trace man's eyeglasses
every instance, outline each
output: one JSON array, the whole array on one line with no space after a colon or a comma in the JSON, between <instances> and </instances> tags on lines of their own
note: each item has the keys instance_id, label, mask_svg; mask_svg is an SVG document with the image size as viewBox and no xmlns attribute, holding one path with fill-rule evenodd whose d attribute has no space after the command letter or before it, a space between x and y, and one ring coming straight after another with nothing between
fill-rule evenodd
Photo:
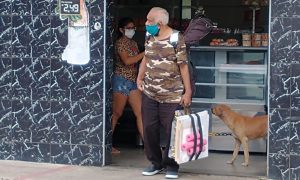
<instances>
[{"instance_id":1,"label":"man's eyeglasses","mask_svg":"<svg viewBox=\"0 0 300 180\"><path fill-rule=\"evenodd\" d=\"M132 30L136 30L136 27L124 27L124 29Z\"/></svg>"}]
</instances>

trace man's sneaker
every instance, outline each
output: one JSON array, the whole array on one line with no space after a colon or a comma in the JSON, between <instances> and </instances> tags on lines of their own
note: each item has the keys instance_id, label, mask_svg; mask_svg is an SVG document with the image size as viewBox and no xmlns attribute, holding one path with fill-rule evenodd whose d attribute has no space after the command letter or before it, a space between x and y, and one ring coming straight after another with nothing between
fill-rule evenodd
<instances>
[{"instance_id":1,"label":"man's sneaker","mask_svg":"<svg viewBox=\"0 0 300 180\"><path fill-rule=\"evenodd\" d=\"M151 176L157 174L162 171L163 171L163 168L155 168L153 165L143 170L142 174L145 176Z\"/></svg>"},{"instance_id":2,"label":"man's sneaker","mask_svg":"<svg viewBox=\"0 0 300 180\"><path fill-rule=\"evenodd\" d=\"M170 179L177 179L178 177L178 171L173 171L175 170L171 171L169 169L166 173L165 178Z\"/></svg>"}]
</instances>

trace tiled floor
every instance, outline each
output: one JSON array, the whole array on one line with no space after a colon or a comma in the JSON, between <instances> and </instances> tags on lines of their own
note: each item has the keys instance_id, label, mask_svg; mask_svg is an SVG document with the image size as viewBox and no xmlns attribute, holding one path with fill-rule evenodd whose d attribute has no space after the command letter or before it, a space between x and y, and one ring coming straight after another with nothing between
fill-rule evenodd
<instances>
[{"instance_id":1,"label":"tiled floor","mask_svg":"<svg viewBox=\"0 0 300 180\"><path fill-rule=\"evenodd\" d=\"M227 152L210 152L208 158L181 165L180 170L181 172L206 174L219 175L233 176L256 177L265 177L267 170L267 159L266 154L250 154L250 165L247 167L240 166L243 160L243 154L239 155L234 165L229 165L225 162L231 158L231 153ZM112 164L113 166L128 167L135 167L142 168L148 166L149 164L144 155L144 152L142 148L126 147L118 149L122 152L117 155L113 155Z\"/></svg>"}]
</instances>

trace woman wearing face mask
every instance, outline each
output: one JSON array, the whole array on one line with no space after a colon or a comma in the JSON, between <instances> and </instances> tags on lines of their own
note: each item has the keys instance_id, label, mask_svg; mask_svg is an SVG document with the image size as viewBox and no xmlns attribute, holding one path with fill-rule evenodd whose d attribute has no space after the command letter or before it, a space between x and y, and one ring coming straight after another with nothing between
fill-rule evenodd
<instances>
[{"instance_id":1,"label":"woman wearing face mask","mask_svg":"<svg viewBox=\"0 0 300 180\"><path fill-rule=\"evenodd\" d=\"M112 79L113 95L113 102L112 127L112 132L114 132L117 122L123 113L124 108L128 102L130 105L136 118L138 130L143 139L143 131L141 111L141 93L137 87L136 81L138 70L138 63L144 56L144 52L140 53L139 52L137 43L132 39L135 33L135 27L133 19L127 17L121 19L118 24L118 37L115 44L115 50L116 58L114 70L114 74ZM121 153L113 147L112 149L112 153Z\"/></svg>"}]
</instances>

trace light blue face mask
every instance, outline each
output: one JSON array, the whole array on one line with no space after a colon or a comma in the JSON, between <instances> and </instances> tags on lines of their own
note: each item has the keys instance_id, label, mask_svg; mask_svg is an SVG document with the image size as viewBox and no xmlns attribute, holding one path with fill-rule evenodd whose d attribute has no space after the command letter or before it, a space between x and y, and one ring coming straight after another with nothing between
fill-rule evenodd
<instances>
[{"instance_id":1,"label":"light blue face mask","mask_svg":"<svg viewBox=\"0 0 300 180\"><path fill-rule=\"evenodd\" d=\"M159 30L158 25L156 24L152 25L146 25L146 30L150 35L155 36L158 34Z\"/></svg>"}]
</instances>

